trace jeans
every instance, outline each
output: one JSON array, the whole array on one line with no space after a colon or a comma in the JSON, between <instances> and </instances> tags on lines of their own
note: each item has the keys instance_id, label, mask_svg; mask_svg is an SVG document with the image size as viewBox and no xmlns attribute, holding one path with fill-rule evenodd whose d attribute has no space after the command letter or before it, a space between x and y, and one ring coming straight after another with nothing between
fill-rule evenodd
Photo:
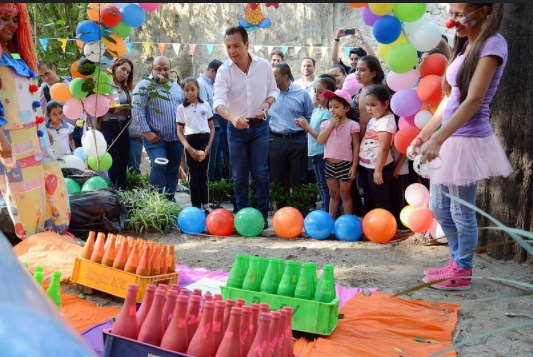
<instances>
[{"instance_id":1,"label":"jeans","mask_svg":"<svg viewBox=\"0 0 533 357\"><path fill-rule=\"evenodd\" d=\"M215 181L215 173L217 169L220 139L220 127L216 127L215 129L215 133L211 148L209 164L208 175L210 181ZM220 178L217 180L220 181Z\"/></svg>"},{"instance_id":2,"label":"jeans","mask_svg":"<svg viewBox=\"0 0 533 357\"><path fill-rule=\"evenodd\" d=\"M439 185L431 184L431 190L430 207L437 221L441 226L444 233L447 237L449 249L451 257L460 268L472 269L474 252L466 253L476 248L478 243L478 235L476 213L475 211L460 204L441 194L445 192L460 198L475 206L477 190L477 184L472 184L467 186L445 185Z\"/></svg>"},{"instance_id":3,"label":"jeans","mask_svg":"<svg viewBox=\"0 0 533 357\"><path fill-rule=\"evenodd\" d=\"M126 174L130 149L128 129L121 130L125 127L127 121L111 120L101 122L101 131L108 145L113 144L108 151L112 158L112 165L108 171L109 177L114 186L115 189L126 189L127 183Z\"/></svg>"},{"instance_id":4,"label":"jeans","mask_svg":"<svg viewBox=\"0 0 533 357\"><path fill-rule=\"evenodd\" d=\"M140 167L143 145L143 140L142 138L136 139L138 138L131 138L130 136L130 153L128 163L128 169L140 173Z\"/></svg>"},{"instance_id":5,"label":"jeans","mask_svg":"<svg viewBox=\"0 0 533 357\"><path fill-rule=\"evenodd\" d=\"M233 176L237 210L248 207L250 207L249 188L249 173L251 172L252 178L255 185L255 193L257 201L257 209L262 213L264 217L268 217L269 203L269 178L268 165L269 137L270 135L268 121L261 121L257 124L250 125L248 129L237 129L231 124L228 125L228 144Z\"/></svg>"},{"instance_id":6,"label":"jeans","mask_svg":"<svg viewBox=\"0 0 533 357\"><path fill-rule=\"evenodd\" d=\"M329 191L325 177L325 161L323 157L323 153L318 155L310 156L313 166L317 185L320 194L322 205L321 209L327 212L329 211L329 199L330 201Z\"/></svg>"},{"instance_id":7,"label":"jeans","mask_svg":"<svg viewBox=\"0 0 533 357\"><path fill-rule=\"evenodd\" d=\"M364 190L365 209L371 210L377 208L381 208L391 211L391 203L390 203L392 175L395 165L393 161L389 164L384 166L382 172L383 184L379 185L375 184L373 174L374 176L375 169L366 168L361 166L360 167L363 172L366 183Z\"/></svg>"},{"instance_id":8,"label":"jeans","mask_svg":"<svg viewBox=\"0 0 533 357\"><path fill-rule=\"evenodd\" d=\"M151 162L150 180L150 184L156 187L160 193L164 192L167 198L173 201L178 181L178 176L183 148L183 146L180 141L161 141L153 144L144 138L144 146ZM159 164L154 161L158 158L168 159L168 164Z\"/></svg>"}]
</instances>

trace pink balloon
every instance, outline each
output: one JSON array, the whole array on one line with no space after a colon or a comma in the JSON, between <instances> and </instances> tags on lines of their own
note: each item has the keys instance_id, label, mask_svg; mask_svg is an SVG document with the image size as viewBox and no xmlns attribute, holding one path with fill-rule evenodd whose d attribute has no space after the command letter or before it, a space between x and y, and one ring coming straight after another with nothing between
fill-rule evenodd
<instances>
[{"instance_id":1,"label":"pink balloon","mask_svg":"<svg viewBox=\"0 0 533 357\"><path fill-rule=\"evenodd\" d=\"M346 77L342 88L343 90L347 91L350 96L354 96L362 87L362 84L356 81L355 74L354 72Z\"/></svg>"},{"instance_id":2,"label":"pink balloon","mask_svg":"<svg viewBox=\"0 0 533 357\"><path fill-rule=\"evenodd\" d=\"M409 72L401 74L390 71L387 75L386 80L387 84L393 91L398 92L396 91L411 89L418 81L420 77L419 71L412 68Z\"/></svg>"},{"instance_id":3,"label":"pink balloon","mask_svg":"<svg viewBox=\"0 0 533 357\"><path fill-rule=\"evenodd\" d=\"M391 109L396 115L405 117L413 115L418 112L422 104L422 102L419 98L416 91L409 89L401 90L397 92L392 96L391 103Z\"/></svg>"},{"instance_id":4,"label":"pink balloon","mask_svg":"<svg viewBox=\"0 0 533 357\"><path fill-rule=\"evenodd\" d=\"M405 198L408 203L413 206L418 207L429 204L430 194L427 188L423 185L419 183L413 183L406 188L405 193Z\"/></svg>"},{"instance_id":5,"label":"pink balloon","mask_svg":"<svg viewBox=\"0 0 533 357\"><path fill-rule=\"evenodd\" d=\"M400 117L399 121L398 122L398 129L400 130L406 127L408 127L412 126L404 117Z\"/></svg>"},{"instance_id":6,"label":"pink balloon","mask_svg":"<svg viewBox=\"0 0 533 357\"><path fill-rule=\"evenodd\" d=\"M400 117L400 119L404 119L405 123L409 126L416 127L414 120L416 114L413 114L413 115L405 117Z\"/></svg>"},{"instance_id":7,"label":"pink balloon","mask_svg":"<svg viewBox=\"0 0 533 357\"><path fill-rule=\"evenodd\" d=\"M69 119L73 120L78 119L80 118L83 112L83 105L82 103L79 99L75 98L71 98L65 102L63 106L63 112L65 116Z\"/></svg>"},{"instance_id":8,"label":"pink balloon","mask_svg":"<svg viewBox=\"0 0 533 357\"><path fill-rule=\"evenodd\" d=\"M376 14L372 12L368 6L364 6L361 13L361 16L364 22L369 26L374 26L374 25L381 16Z\"/></svg>"},{"instance_id":9,"label":"pink balloon","mask_svg":"<svg viewBox=\"0 0 533 357\"><path fill-rule=\"evenodd\" d=\"M109 102L108 98L103 95L97 94L93 94L87 97L86 96L84 103L86 112L90 115L95 117L102 116L108 112L109 108Z\"/></svg>"},{"instance_id":10,"label":"pink balloon","mask_svg":"<svg viewBox=\"0 0 533 357\"><path fill-rule=\"evenodd\" d=\"M158 10L159 6L160 8L160 3L139 3L140 7L146 11L151 12Z\"/></svg>"}]
</instances>

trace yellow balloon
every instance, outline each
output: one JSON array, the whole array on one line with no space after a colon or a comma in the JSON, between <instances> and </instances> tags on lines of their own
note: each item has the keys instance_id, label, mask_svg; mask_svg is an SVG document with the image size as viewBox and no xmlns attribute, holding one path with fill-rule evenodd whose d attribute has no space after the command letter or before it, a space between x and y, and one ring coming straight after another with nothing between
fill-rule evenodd
<instances>
[{"instance_id":1,"label":"yellow balloon","mask_svg":"<svg viewBox=\"0 0 533 357\"><path fill-rule=\"evenodd\" d=\"M379 57L385 61L389 52L395 45L403 43L408 43L407 39L404 34L403 32L402 32L397 40L390 44L383 44L379 43L378 45L378 49L377 49Z\"/></svg>"},{"instance_id":2,"label":"yellow balloon","mask_svg":"<svg viewBox=\"0 0 533 357\"><path fill-rule=\"evenodd\" d=\"M409 215L418 207L410 206L412 205L407 205L401 210L400 215L400 220L405 227L409 228L408 221Z\"/></svg>"},{"instance_id":3,"label":"yellow balloon","mask_svg":"<svg viewBox=\"0 0 533 357\"><path fill-rule=\"evenodd\" d=\"M370 9L374 14L382 16L387 14L393 10L395 3L368 3L368 5Z\"/></svg>"},{"instance_id":4,"label":"yellow balloon","mask_svg":"<svg viewBox=\"0 0 533 357\"><path fill-rule=\"evenodd\" d=\"M79 127L83 127L84 121L82 120L77 120L76 122L76 126Z\"/></svg>"}]
</instances>

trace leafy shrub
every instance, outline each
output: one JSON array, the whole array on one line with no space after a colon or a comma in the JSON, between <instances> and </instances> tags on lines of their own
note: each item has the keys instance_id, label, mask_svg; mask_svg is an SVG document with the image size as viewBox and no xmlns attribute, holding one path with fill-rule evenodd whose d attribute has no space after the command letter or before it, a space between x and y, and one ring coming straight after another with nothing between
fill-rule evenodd
<instances>
[{"instance_id":1,"label":"leafy shrub","mask_svg":"<svg viewBox=\"0 0 533 357\"><path fill-rule=\"evenodd\" d=\"M144 174L136 172L137 171L127 171L127 177L126 186L128 190L131 190L137 188L149 188L150 186L149 179L149 175Z\"/></svg>"}]
</instances>

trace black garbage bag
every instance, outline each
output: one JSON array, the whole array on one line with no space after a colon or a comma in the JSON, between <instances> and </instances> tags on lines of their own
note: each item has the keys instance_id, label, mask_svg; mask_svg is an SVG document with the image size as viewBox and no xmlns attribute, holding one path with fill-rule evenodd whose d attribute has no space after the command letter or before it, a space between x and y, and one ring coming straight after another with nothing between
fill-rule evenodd
<instances>
[{"instance_id":1,"label":"black garbage bag","mask_svg":"<svg viewBox=\"0 0 533 357\"><path fill-rule=\"evenodd\" d=\"M13 245L21 241L15 233L15 229L11 218L8 211L7 205L5 201L1 195L0 197L0 230L8 239Z\"/></svg>"}]
</instances>

